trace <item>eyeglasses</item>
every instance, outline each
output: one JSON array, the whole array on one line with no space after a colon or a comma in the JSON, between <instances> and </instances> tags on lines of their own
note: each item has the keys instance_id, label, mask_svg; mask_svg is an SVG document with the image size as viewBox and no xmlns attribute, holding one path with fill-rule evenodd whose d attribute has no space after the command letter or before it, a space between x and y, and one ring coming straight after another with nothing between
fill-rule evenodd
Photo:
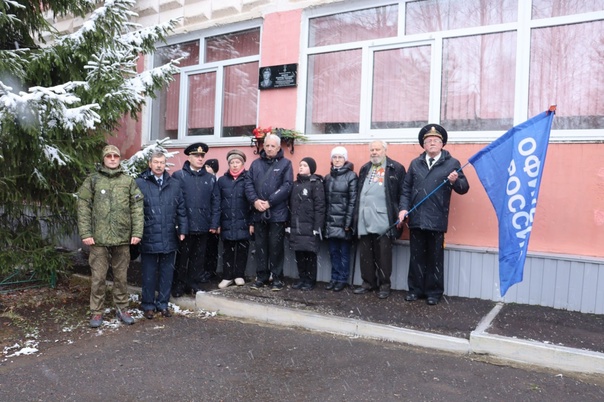
<instances>
[{"instance_id":1,"label":"eyeglasses","mask_svg":"<svg viewBox=\"0 0 604 402\"><path fill-rule=\"evenodd\" d=\"M424 143L433 144L443 143L441 142L443 141L437 138L432 138L434 139L428 139L424 140Z\"/></svg>"},{"instance_id":2,"label":"eyeglasses","mask_svg":"<svg viewBox=\"0 0 604 402\"><path fill-rule=\"evenodd\" d=\"M120 157L119 155L115 154L109 154L105 155L105 158L114 159L119 159Z\"/></svg>"},{"instance_id":3,"label":"eyeglasses","mask_svg":"<svg viewBox=\"0 0 604 402\"><path fill-rule=\"evenodd\" d=\"M335 155L331 157L333 158L331 159L345 159L344 156L337 155Z\"/></svg>"}]
</instances>

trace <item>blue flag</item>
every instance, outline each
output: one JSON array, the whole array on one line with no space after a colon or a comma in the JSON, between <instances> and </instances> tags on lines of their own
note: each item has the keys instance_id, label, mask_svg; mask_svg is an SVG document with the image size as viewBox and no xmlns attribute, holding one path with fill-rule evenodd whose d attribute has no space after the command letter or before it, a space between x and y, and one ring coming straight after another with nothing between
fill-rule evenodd
<instances>
[{"instance_id":1,"label":"blue flag","mask_svg":"<svg viewBox=\"0 0 604 402\"><path fill-rule=\"evenodd\" d=\"M522 281L524 265L534 218L543 169L545 161L554 114L553 111L546 111L515 127L471 157L469 161L474 167L482 184L485 189L496 212L499 224L499 271L501 296L503 297L511 286Z\"/></svg>"}]
</instances>

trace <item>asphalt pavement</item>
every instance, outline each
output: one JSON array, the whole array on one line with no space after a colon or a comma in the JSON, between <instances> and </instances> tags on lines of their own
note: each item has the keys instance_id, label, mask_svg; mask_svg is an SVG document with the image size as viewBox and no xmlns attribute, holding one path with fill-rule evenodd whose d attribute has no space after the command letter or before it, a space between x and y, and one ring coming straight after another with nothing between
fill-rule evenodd
<instances>
[{"instance_id":1,"label":"asphalt pavement","mask_svg":"<svg viewBox=\"0 0 604 402\"><path fill-rule=\"evenodd\" d=\"M279 298L263 297L261 303L233 297L234 293L216 290L207 292L198 292L195 298L185 297L176 300L181 306L194 310L215 311L222 315L275 325L290 327L299 327L317 331L371 339L375 339L472 356L486 356L509 362L527 364L564 371L604 375L604 353L489 333L487 330L503 306L500 302L484 314L468 337L443 335L392 325L387 325L356 318L341 317L302 309L285 307L276 303L280 302ZM538 316L530 325L539 327L540 323Z\"/></svg>"},{"instance_id":2,"label":"asphalt pavement","mask_svg":"<svg viewBox=\"0 0 604 402\"><path fill-rule=\"evenodd\" d=\"M171 318L140 319L132 326L121 325L118 330L101 329L92 331L91 336L70 345L59 345L40 355L23 356L0 368L0 401L303 401L463 401L476 400L499 401L604 401L604 380L594 376L574 375L522 366L498 365L483 361L480 355L464 355L406 345L400 342L371 340L356 336L350 336L241 321L218 316L207 318L177 315Z\"/></svg>"}]
</instances>

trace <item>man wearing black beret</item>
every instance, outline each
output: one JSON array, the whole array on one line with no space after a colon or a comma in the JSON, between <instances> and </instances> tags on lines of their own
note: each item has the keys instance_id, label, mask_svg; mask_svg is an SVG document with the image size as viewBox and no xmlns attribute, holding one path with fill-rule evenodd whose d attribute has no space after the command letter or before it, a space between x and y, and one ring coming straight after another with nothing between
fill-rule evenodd
<instances>
[{"instance_id":1,"label":"man wearing black beret","mask_svg":"<svg viewBox=\"0 0 604 402\"><path fill-rule=\"evenodd\" d=\"M182 170L175 172L172 177L179 182L184 195L190 234L181 242L178 252L175 275L172 288L172 296L181 297L186 291L190 291L194 294L202 289L200 284L207 281L204 270L208 235L216 233L219 226L220 210L220 198L215 176L207 171L203 164L204 157L209 148L205 143L200 142L189 145L184 152L188 157L183 166Z\"/></svg>"},{"instance_id":2,"label":"man wearing black beret","mask_svg":"<svg viewBox=\"0 0 604 402\"><path fill-rule=\"evenodd\" d=\"M443 149L448 139L447 131L439 124L428 124L420 130L418 138L420 145L424 148L424 152L411 162L404 181L399 206L399 221L402 222L407 216L410 233L410 258L408 278L409 291L406 297L406 301L414 301L420 298L426 298L428 305L437 305L444 292L444 235L447 230L451 191L461 194L468 193L469 185L457 159L453 158L449 152Z\"/></svg>"}]
</instances>

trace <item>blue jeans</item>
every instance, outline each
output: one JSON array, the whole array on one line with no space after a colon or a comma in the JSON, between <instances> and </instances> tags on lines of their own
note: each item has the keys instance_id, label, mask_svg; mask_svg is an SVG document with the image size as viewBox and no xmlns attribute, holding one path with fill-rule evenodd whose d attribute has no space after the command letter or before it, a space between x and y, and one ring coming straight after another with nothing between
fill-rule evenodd
<instances>
[{"instance_id":1,"label":"blue jeans","mask_svg":"<svg viewBox=\"0 0 604 402\"><path fill-rule=\"evenodd\" d=\"M329 239L329 250L332 267L331 272L331 280L337 282L343 282L347 284L350 270L350 259L351 241L344 239Z\"/></svg>"},{"instance_id":2,"label":"blue jeans","mask_svg":"<svg viewBox=\"0 0 604 402\"><path fill-rule=\"evenodd\" d=\"M168 304L172 285L176 252L153 254L141 253L142 272L142 301L141 306L144 311L149 310L162 310L168 308ZM157 298L154 293L158 290Z\"/></svg>"}]
</instances>

